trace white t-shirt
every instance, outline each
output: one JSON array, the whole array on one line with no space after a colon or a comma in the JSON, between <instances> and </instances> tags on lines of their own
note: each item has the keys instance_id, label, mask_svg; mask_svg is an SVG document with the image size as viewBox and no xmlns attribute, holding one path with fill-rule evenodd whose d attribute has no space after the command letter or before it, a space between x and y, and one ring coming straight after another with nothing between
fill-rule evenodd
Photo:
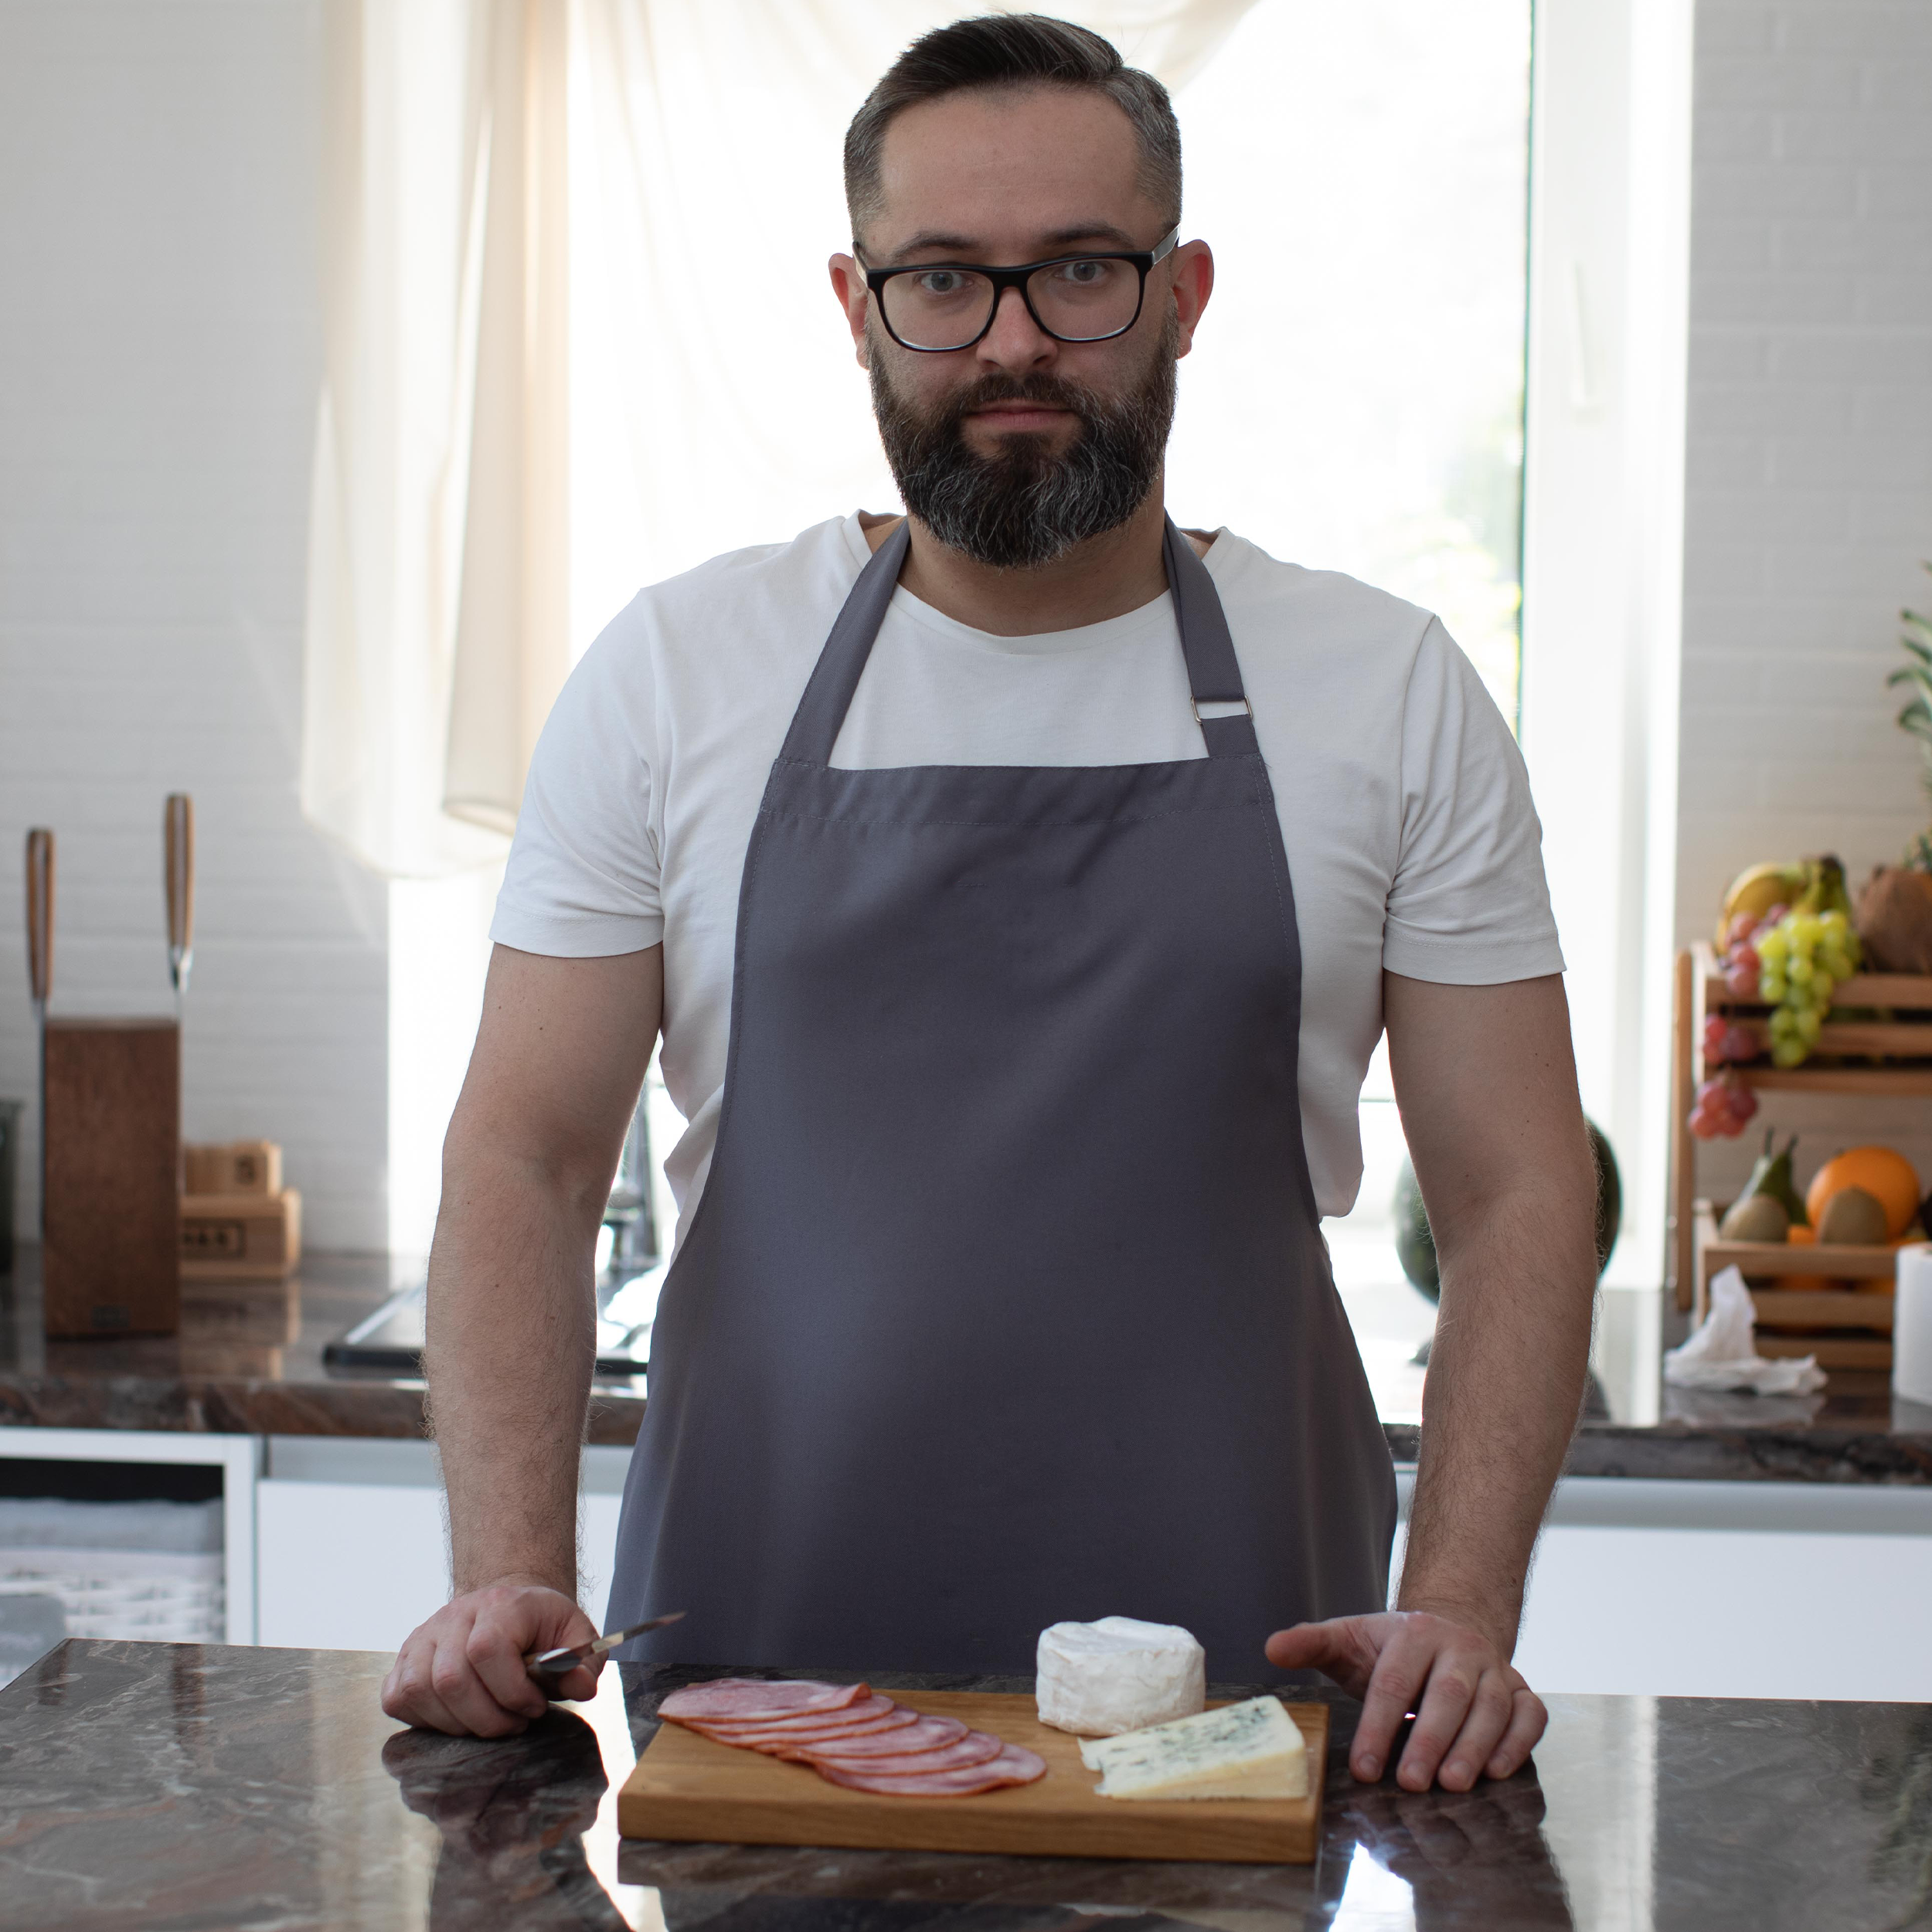
<instances>
[{"instance_id":1,"label":"white t-shirt","mask_svg":"<svg viewBox=\"0 0 1932 1932\"><path fill-rule=\"evenodd\" d=\"M1498 984L1563 971L1542 866L1539 830L1518 747L1470 664L1430 614L1346 577L1286 564L1223 530L1204 559L1224 606L1277 800L1295 898L1304 972L1299 1077L1304 1135L1317 1202L1325 1215L1348 1211L1362 1177L1357 1109L1362 1077L1382 1029L1381 971L1450 984ZM598 638L565 685L536 747L492 934L498 943L536 954L577 958L665 947L664 1080L688 1128L665 1163L685 1226L709 1168L726 1066L736 910L743 862L767 774L828 633L870 550L856 515L813 527L789 544L736 551L641 593ZM1169 596L1112 621L1070 631L1005 638L963 626L899 589L889 607L834 750L835 766L1124 764L1203 757Z\"/></svg>"}]
</instances>

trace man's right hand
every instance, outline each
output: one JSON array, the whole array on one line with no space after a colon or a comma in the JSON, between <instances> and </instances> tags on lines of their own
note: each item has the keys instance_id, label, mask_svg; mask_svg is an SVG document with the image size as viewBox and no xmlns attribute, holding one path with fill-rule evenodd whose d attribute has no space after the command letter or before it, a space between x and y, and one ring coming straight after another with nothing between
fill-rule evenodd
<instances>
[{"instance_id":1,"label":"man's right hand","mask_svg":"<svg viewBox=\"0 0 1932 1932\"><path fill-rule=\"evenodd\" d=\"M573 1701L592 1696L604 1658L576 1666L546 1689L532 1679L524 1659L529 1653L593 1641L600 1633L572 1597L546 1586L506 1580L457 1597L425 1621L406 1639L383 1685L381 1701L386 1714L406 1723L453 1734L495 1737L514 1734L545 1713L551 1696Z\"/></svg>"}]
</instances>

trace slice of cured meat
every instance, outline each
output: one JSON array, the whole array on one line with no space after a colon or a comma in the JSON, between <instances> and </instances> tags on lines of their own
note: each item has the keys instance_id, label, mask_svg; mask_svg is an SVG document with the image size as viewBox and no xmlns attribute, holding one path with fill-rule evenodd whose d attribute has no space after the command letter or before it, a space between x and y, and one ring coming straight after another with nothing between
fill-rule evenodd
<instances>
[{"instance_id":1,"label":"slice of cured meat","mask_svg":"<svg viewBox=\"0 0 1932 1932\"><path fill-rule=\"evenodd\" d=\"M835 1754L842 1758L861 1758L881 1755L903 1756L954 1743L967 1735L968 1726L955 1718L922 1714L911 1724L892 1730L826 1742L823 1746L800 1745L800 1755L813 1762L821 1754Z\"/></svg>"},{"instance_id":2,"label":"slice of cured meat","mask_svg":"<svg viewBox=\"0 0 1932 1932\"><path fill-rule=\"evenodd\" d=\"M708 1730L702 1733L719 1742L730 1743L784 1757L792 1757L820 1747L835 1748L846 1740L910 1729L917 1720L918 1713L896 1712L888 1716L847 1727L794 1734L777 1728L747 1733L730 1734Z\"/></svg>"},{"instance_id":3,"label":"slice of cured meat","mask_svg":"<svg viewBox=\"0 0 1932 1932\"><path fill-rule=\"evenodd\" d=\"M679 1721L691 1719L778 1719L808 1711L831 1713L872 1695L866 1684L837 1685L811 1680L764 1680L728 1677L682 1688L665 1696L658 1706L658 1715Z\"/></svg>"},{"instance_id":4,"label":"slice of cured meat","mask_svg":"<svg viewBox=\"0 0 1932 1932\"><path fill-rule=\"evenodd\" d=\"M1029 1784L1044 1775L1046 1760L1024 1747L1006 1744L996 1757L978 1765L921 1774L907 1772L884 1774L850 1766L818 1766L820 1776L841 1787L870 1792L914 1796L963 1796L1004 1786Z\"/></svg>"},{"instance_id":5,"label":"slice of cured meat","mask_svg":"<svg viewBox=\"0 0 1932 1932\"><path fill-rule=\"evenodd\" d=\"M835 1746L815 1751L807 1760L821 1767L828 1766L859 1770L872 1777L907 1773L923 1777L931 1773L966 1768L992 1761L1005 1748L999 1737L970 1730L965 1736L952 1743L910 1754L847 1757L839 1755Z\"/></svg>"},{"instance_id":6,"label":"slice of cured meat","mask_svg":"<svg viewBox=\"0 0 1932 1932\"><path fill-rule=\"evenodd\" d=\"M806 1711L776 1718L730 1720L691 1717L680 1720L708 1734L733 1740L770 1734L802 1737L899 1721L903 1708L887 1697L876 1695L832 1712ZM903 1721L910 1722L917 1713L905 1711Z\"/></svg>"}]
</instances>

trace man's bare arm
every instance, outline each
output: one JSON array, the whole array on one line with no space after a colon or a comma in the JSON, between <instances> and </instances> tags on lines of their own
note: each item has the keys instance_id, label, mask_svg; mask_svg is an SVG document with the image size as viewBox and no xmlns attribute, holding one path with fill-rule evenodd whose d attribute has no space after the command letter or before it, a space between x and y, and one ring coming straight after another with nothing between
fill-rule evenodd
<instances>
[{"instance_id":1,"label":"man's bare arm","mask_svg":"<svg viewBox=\"0 0 1932 1932\"><path fill-rule=\"evenodd\" d=\"M1543 1708L1511 1665L1531 1552L1577 1417L1587 1367L1594 1292L1595 1179L1576 1087L1566 1005L1559 978L1485 987L1444 986L1385 973L1385 1009L1396 1092L1441 1264L1441 1299L1427 1382L1420 1455L1396 1616L1345 1619L1277 1634L1267 1647L1274 1662L1327 1669L1365 1699L1351 1761L1358 1777L1379 1777L1405 1712L1418 1714L1398 1773L1403 1784L1467 1789L1479 1774L1506 1775L1519 1767L1544 1726Z\"/></svg>"},{"instance_id":2,"label":"man's bare arm","mask_svg":"<svg viewBox=\"0 0 1932 1932\"><path fill-rule=\"evenodd\" d=\"M1595 1173L1576 1087L1566 1004L1559 978L1478 988L1437 985L1386 975L1391 1064L1405 1130L1440 1259L1441 1289L1400 1602L1461 1617L1509 1652L1515 1640L1531 1551L1579 1414L1587 1371L1595 1278Z\"/></svg>"},{"instance_id":3,"label":"man's bare arm","mask_svg":"<svg viewBox=\"0 0 1932 1932\"><path fill-rule=\"evenodd\" d=\"M492 961L477 1043L444 1147L443 1196L430 1267L426 1371L449 1506L454 1597L405 1644L383 1693L389 1714L440 1729L497 1736L519 1728L546 1702L519 1662L527 1651L596 1634L576 1604L578 1468L594 1357L593 1255L609 1189L662 1017L662 950L583 960L547 957L497 947ZM562 1683L566 1694L587 1695L596 1672L580 1669Z\"/></svg>"}]
</instances>

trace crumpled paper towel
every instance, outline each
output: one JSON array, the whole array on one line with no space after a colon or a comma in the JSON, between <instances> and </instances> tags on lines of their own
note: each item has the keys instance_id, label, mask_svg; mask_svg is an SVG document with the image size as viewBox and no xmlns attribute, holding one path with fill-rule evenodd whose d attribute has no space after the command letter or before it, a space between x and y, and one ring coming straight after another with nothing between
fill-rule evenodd
<instances>
[{"instance_id":1,"label":"crumpled paper towel","mask_svg":"<svg viewBox=\"0 0 1932 1932\"><path fill-rule=\"evenodd\" d=\"M1740 1270L1734 1265L1722 1270L1709 1284L1710 1305L1706 1320L1682 1345L1665 1353L1663 1379L1677 1386L1695 1389L1743 1390L1760 1394L1802 1393L1824 1387L1827 1379L1812 1356L1770 1359L1758 1356L1754 1351L1753 1304Z\"/></svg>"}]
</instances>

